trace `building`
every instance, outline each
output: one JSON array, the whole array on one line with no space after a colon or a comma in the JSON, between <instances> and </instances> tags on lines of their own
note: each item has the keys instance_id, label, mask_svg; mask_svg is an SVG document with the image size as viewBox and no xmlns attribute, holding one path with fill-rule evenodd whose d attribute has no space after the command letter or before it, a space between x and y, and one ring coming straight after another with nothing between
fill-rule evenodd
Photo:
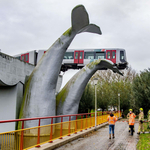
<instances>
[{"instance_id":1,"label":"building","mask_svg":"<svg viewBox=\"0 0 150 150\"><path fill-rule=\"evenodd\" d=\"M9 120L18 119L19 117L19 113L23 97L24 86L26 78L26 77L30 75L35 67L34 65L25 62L13 57L0 52L0 120ZM6 123L4 124L0 124L0 133L3 132L14 130L15 130L16 123ZM61 86L62 80L62 76L59 76L57 84L56 93L58 92Z\"/></svg>"}]
</instances>

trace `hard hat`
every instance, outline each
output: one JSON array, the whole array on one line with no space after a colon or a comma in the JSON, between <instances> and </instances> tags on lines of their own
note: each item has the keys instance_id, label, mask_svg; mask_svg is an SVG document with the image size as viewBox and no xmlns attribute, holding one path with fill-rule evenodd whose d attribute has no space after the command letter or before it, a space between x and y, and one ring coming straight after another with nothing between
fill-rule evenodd
<instances>
[{"instance_id":1,"label":"hard hat","mask_svg":"<svg viewBox=\"0 0 150 150\"><path fill-rule=\"evenodd\" d=\"M143 108L138 109L142 111L143 111Z\"/></svg>"},{"instance_id":2,"label":"hard hat","mask_svg":"<svg viewBox=\"0 0 150 150\"><path fill-rule=\"evenodd\" d=\"M129 111L132 111L132 109L129 109Z\"/></svg>"}]
</instances>

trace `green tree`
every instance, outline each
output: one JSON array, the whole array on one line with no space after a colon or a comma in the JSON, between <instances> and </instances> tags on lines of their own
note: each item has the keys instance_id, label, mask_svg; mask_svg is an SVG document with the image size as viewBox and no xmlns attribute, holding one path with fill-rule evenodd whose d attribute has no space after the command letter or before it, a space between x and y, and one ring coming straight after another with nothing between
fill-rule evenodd
<instances>
[{"instance_id":1,"label":"green tree","mask_svg":"<svg viewBox=\"0 0 150 150\"><path fill-rule=\"evenodd\" d=\"M94 95L94 91L93 86L89 83L88 83L85 89L80 101L79 106L78 112L81 113L87 113L92 109L94 109L93 105Z\"/></svg>"},{"instance_id":2,"label":"green tree","mask_svg":"<svg viewBox=\"0 0 150 150\"><path fill-rule=\"evenodd\" d=\"M136 108L141 108L141 106L144 110L144 112L146 115L148 111L150 108L150 68L148 69L146 69L143 71L138 75L136 77L133 81L133 96L136 104Z\"/></svg>"}]
</instances>

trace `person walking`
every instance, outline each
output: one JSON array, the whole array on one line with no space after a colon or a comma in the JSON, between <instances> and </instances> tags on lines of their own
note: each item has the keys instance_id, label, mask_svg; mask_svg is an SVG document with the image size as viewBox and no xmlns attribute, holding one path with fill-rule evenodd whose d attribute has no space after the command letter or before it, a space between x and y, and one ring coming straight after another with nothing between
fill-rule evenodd
<instances>
[{"instance_id":1,"label":"person walking","mask_svg":"<svg viewBox=\"0 0 150 150\"><path fill-rule=\"evenodd\" d=\"M132 112L132 109L130 109L129 120L129 128L131 132L131 135L133 135L134 129L135 119L136 115Z\"/></svg>"},{"instance_id":2,"label":"person walking","mask_svg":"<svg viewBox=\"0 0 150 150\"><path fill-rule=\"evenodd\" d=\"M140 110L139 117L139 121L138 119L139 123L139 126L137 134L140 134L141 130L142 131L144 135L145 132L144 131L143 120L144 122L144 117L143 108L138 109Z\"/></svg>"},{"instance_id":3,"label":"person walking","mask_svg":"<svg viewBox=\"0 0 150 150\"><path fill-rule=\"evenodd\" d=\"M109 139L111 139L111 130L112 132L112 137L115 138L114 134L115 124L116 120L117 122L117 117L114 116L112 111L111 110L110 114L107 119L109 124Z\"/></svg>"},{"instance_id":4,"label":"person walking","mask_svg":"<svg viewBox=\"0 0 150 150\"><path fill-rule=\"evenodd\" d=\"M131 118L130 118L131 116L135 118L137 116L134 114L132 109L129 109L129 113L127 114L128 124L129 124L129 133L131 131L130 125L131 123L129 124L129 120L131 120ZM134 130L134 124L132 128L134 133L135 130ZM133 115L133 116L132 115ZM135 116L135 117L134 116ZM134 119L135 120L135 119ZM134 122L135 122L135 121Z\"/></svg>"}]
</instances>

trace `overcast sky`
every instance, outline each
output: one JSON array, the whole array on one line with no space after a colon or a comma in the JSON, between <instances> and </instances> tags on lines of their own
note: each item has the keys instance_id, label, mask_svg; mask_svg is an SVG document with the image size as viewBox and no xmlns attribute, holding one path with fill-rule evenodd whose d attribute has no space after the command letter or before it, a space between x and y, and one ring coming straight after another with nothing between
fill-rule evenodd
<instances>
[{"instance_id":1,"label":"overcast sky","mask_svg":"<svg viewBox=\"0 0 150 150\"><path fill-rule=\"evenodd\" d=\"M10 55L14 55L27 52L32 50L47 49L51 46L60 35L71 26L71 11L76 5L83 4L88 12L90 20L90 23L94 23L100 27L102 31L102 35L87 33L82 33L76 36L69 48L77 49L96 48L123 48L126 50L127 56L128 61L132 68L138 71L146 69L150 66L150 9L150 1L146 0L0 0L0 48L2 52Z\"/></svg>"}]
</instances>

